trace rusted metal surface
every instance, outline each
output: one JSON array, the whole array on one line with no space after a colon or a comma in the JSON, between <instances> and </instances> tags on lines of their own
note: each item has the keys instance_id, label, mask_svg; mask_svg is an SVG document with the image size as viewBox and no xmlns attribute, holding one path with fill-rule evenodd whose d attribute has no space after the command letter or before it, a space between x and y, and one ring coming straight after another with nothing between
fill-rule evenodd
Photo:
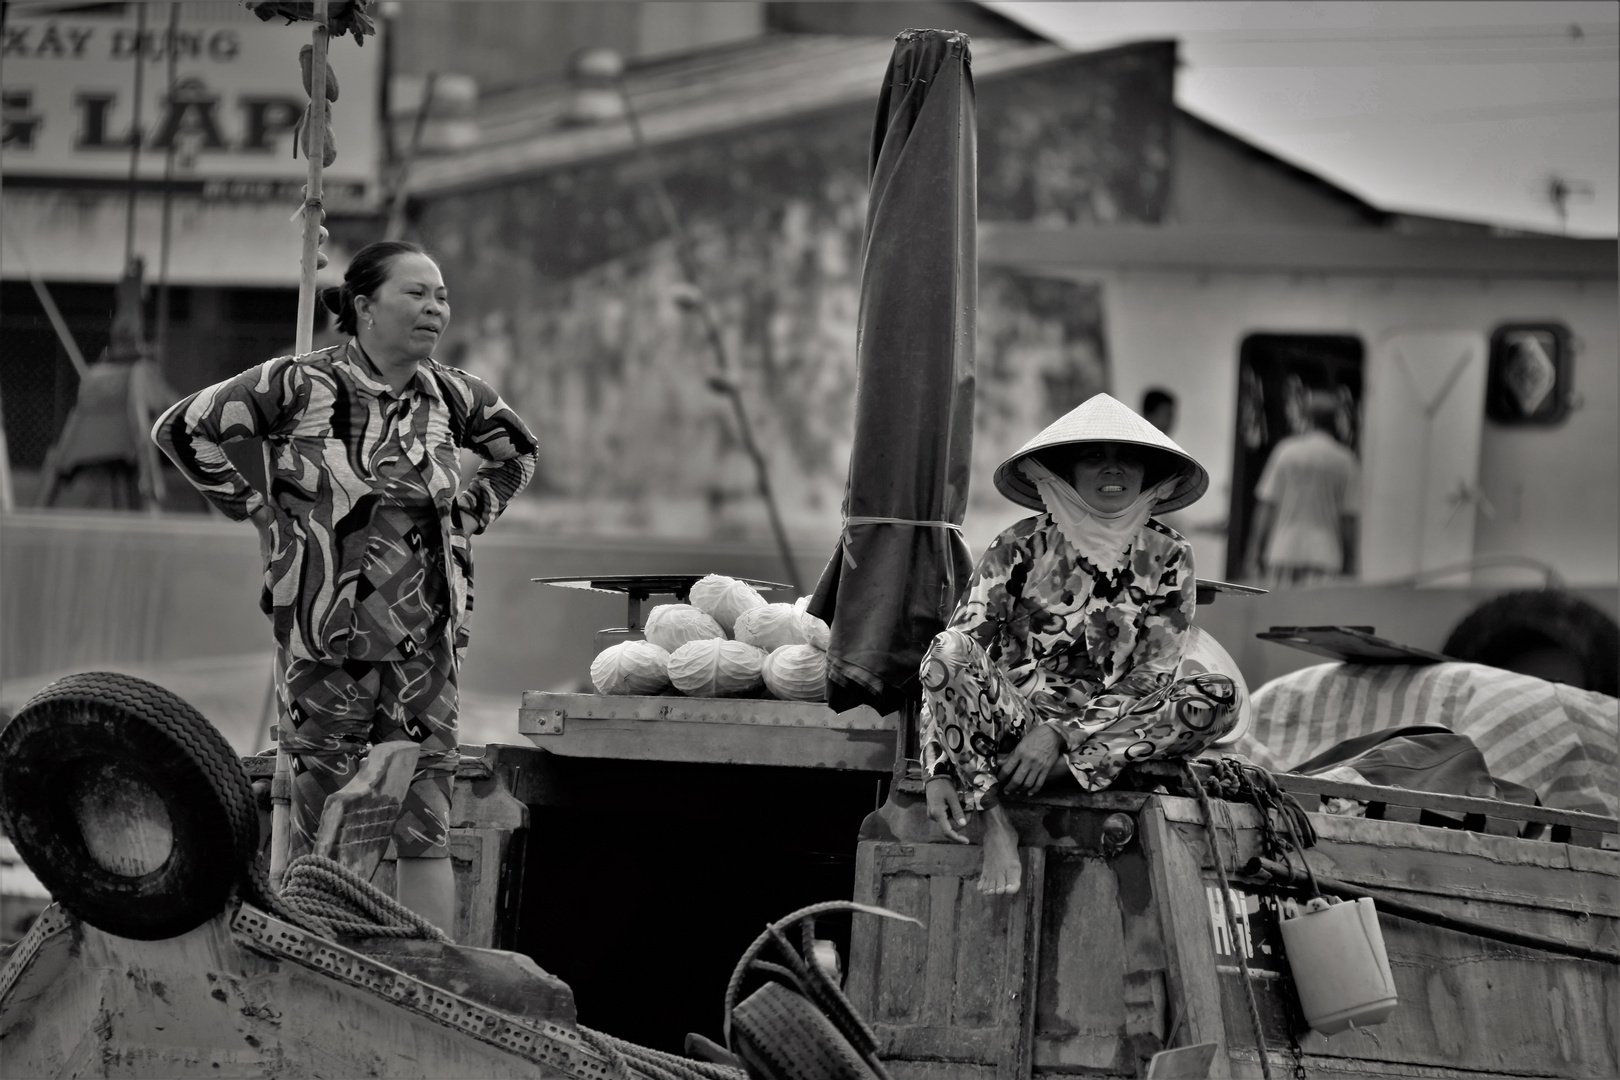
<instances>
[{"instance_id":1,"label":"rusted metal surface","mask_svg":"<svg viewBox=\"0 0 1620 1080\"><path fill-rule=\"evenodd\" d=\"M350 985L370 991L399 1006L535 1062L562 1070L561 1075L585 1078L612 1077L608 1060L586 1044L575 1029L499 1011L390 967L362 953L285 923L245 903L231 921L232 932L248 947L313 968Z\"/></svg>"},{"instance_id":2,"label":"rusted metal surface","mask_svg":"<svg viewBox=\"0 0 1620 1080\"><path fill-rule=\"evenodd\" d=\"M66 915L47 915L25 955L14 955L0 1003L0 1037L7 1076L98 1075L297 1077L316 1075L409 1075L593 1080L611 1075L605 1060L586 1045L575 1027L567 988L514 957L445 945L434 955L398 957L400 969L364 955L363 946L346 946L307 934L245 907L232 927L228 912L183 935L160 941L136 941L105 934ZM443 978L454 990L400 970L411 966ZM525 987L536 990L524 1016L515 1006Z\"/></svg>"},{"instance_id":3,"label":"rusted metal surface","mask_svg":"<svg viewBox=\"0 0 1620 1080\"><path fill-rule=\"evenodd\" d=\"M0 972L0 1009L4 1009L9 995L16 982L33 962L46 939L69 928L74 922L58 905L52 904L36 918L30 928L11 952Z\"/></svg>"}]
</instances>

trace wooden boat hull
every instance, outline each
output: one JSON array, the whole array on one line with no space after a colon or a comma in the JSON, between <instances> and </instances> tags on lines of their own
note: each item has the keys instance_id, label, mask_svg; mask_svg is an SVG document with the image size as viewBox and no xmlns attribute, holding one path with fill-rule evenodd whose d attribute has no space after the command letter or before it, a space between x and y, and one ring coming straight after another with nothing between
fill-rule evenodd
<instances>
[{"instance_id":1,"label":"wooden boat hull","mask_svg":"<svg viewBox=\"0 0 1620 1080\"><path fill-rule=\"evenodd\" d=\"M1120 792L1009 803L1023 846L1025 889L1013 897L985 897L975 889L981 848L938 843L918 799L898 794L870 824L857 861L856 898L916 916L924 927L855 916L848 993L877 1031L895 1077L973 1080L1067 1074L1141 1076L1152 1053L1169 1046L1217 1043L1212 1076L1259 1076L1259 1059L1236 950L1245 947L1273 1072L1288 1071L1293 992L1274 919L1256 899L1269 889L1240 871L1261 849L1258 812L1246 804L1214 803L1243 939L1235 943L1221 912L1222 895L1198 805L1191 799ZM1298 1040L1304 1066L1312 1078L1386 1076L1616 1076L1620 969L1609 963L1550 954L1385 915L1381 921L1401 1003L1387 1022L1331 1037L1305 1031ZM1445 912L1611 951L1620 939L1620 853L1426 826L1319 815L1311 863L1320 873ZM1099 847L1103 819L1111 812L1129 813L1137 823L1137 840L1110 858Z\"/></svg>"}]
</instances>

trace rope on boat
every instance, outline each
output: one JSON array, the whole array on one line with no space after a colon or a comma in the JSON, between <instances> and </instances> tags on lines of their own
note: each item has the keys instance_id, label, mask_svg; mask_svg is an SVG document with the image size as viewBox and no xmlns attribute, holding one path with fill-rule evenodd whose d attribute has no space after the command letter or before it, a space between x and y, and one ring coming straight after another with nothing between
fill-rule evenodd
<instances>
[{"instance_id":1,"label":"rope on boat","mask_svg":"<svg viewBox=\"0 0 1620 1080\"><path fill-rule=\"evenodd\" d=\"M305 924L329 937L336 935L420 939L450 942L449 937L436 926L333 860L309 853L294 860L288 868L280 894L283 904L297 913Z\"/></svg>"},{"instance_id":2,"label":"rope on boat","mask_svg":"<svg viewBox=\"0 0 1620 1080\"><path fill-rule=\"evenodd\" d=\"M449 938L437 927L357 875L331 859L311 854L299 857L288 868L281 891L270 887L261 859L249 877L249 898L275 915L322 936L392 937L450 942ZM586 1043L609 1060L619 1080L748 1080L745 1070L725 1065L702 1062L639 1045L580 1025L575 1026Z\"/></svg>"},{"instance_id":3,"label":"rope on boat","mask_svg":"<svg viewBox=\"0 0 1620 1080\"><path fill-rule=\"evenodd\" d=\"M623 1080L734 1080L748 1080L748 1075L743 1069L725 1065L697 1061L637 1044L576 1024L576 1028L587 1044L607 1058Z\"/></svg>"},{"instance_id":4,"label":"rope on boat","mask_svg":"<svg viewBox=\"0 0 1620 1080\"><path fill-rule=\"evenodd\" d=\"M1204 819L1207 840L1222 891L1222 908L1241 972L1248 1010L1254 1032L1261 1070L1265 1080L1272 1080L1268 1049L1254 992L1252 976L1247 960L1244 939L1239 930L1233 910L1233 895L1218 840L1218 831L1208 794L1193 769L1190 762L1182 762L1185 778L1195 795Z\"/></svg>"}]
</instances>

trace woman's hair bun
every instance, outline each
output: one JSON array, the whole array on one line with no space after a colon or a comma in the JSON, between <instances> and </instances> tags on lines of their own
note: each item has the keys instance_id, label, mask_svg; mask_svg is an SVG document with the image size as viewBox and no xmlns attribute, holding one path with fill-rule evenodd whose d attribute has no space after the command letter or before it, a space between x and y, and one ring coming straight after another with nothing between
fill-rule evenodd
<instances>
[{"instance_id":1,"label":"woman's hair bun","mask_svg":"<svg viewBox=\"0 0 1620 1080\"><path fill-rule=\"evenodd\" d=\"M338 315L342 314L343 304L342 286L330 286L319 290L318 297L321 303L331 314Z\"/></svg>"},{"instance_id":2,"label":"woman's hair bun","mask_svg":"<svg viewBox=\"0 0 1620 1080\"><path fill-rule=\"evenodd\" d=\"M392 262L399 256L407 254L426 255L419 245L406 241L383 240L368 244L352 257L347 268L341 289L328 289L322 300L337 316L337 329L343 334L354 336L358 333L358 316L355 301L358 296L372 297L388 278Z\"/></svg>"}]
</instances>

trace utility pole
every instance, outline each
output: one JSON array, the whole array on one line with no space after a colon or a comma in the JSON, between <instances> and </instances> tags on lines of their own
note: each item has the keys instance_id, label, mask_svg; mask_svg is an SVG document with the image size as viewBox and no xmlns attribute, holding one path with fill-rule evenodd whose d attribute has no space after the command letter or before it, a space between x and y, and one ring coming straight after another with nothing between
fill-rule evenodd
<instances>
[{"instance_id":1,"label":"utility pole","mask_svg":"<svg viewBox=\"0 0 1620 1080\"><path fill-rule=\"evenodd\" d=\"M1593 187L1589 182L1568 178L1554 172L1548 176L1544 190L1547 197L1559 219L1560 233L1568 234L1568 204L1571 199L1590 199L1593 194Z\"/></svg>"}]
</instances>

